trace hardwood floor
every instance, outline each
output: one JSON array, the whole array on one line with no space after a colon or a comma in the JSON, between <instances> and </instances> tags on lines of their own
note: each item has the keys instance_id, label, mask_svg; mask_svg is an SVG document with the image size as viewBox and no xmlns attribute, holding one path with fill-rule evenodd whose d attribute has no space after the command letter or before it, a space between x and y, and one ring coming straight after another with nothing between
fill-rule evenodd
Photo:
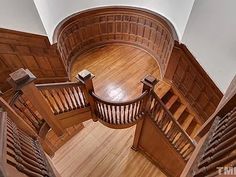
<instances>
[{"instance_id":1,"label":"hardwood floor","mask_svg":"<svg viewBox=\"0 0 236 177\"><path fill-rule=\"evenodd\" d=\"M134 135L135 127L132 127L128 129L116 130L108 128L99 123L89 121L84 123L85 127L80 133L75 136L67 143L57 151L53 159L53 162L62 177L147 177L165 177L165 175L154 165L140 153L131 150ZM159 68L155 60L150 55L139 49L127 46L116 45L113 45L93 50L88 54L78 57L72 67L72 77L76 75L78 71L80 71L86 68L95 74L94 85L96 93L106 99L116 101L127 100L135 97L141 94L142 85L140 81L146 74L151 74L158 78L160 77Z\"/></svg>"},{"instance_id":2,"label":"hardwood floor","mask_svg":"<svg viewBox=\"0 0 236 177\"><path fill-rule=\"evenodd\" d=\"M99 123L95 123L91 121L85 123L85 128L78 134L74 137L66 144L56 152L53 162L58 170L62 177L131 177L165 177L165 175L154 165L140 153L134 151L130 148L132 144L133 140L134 132L134 126L128 129L118 130L111 129L106 127Z\"/></svg>"},{"instance_id":3,"label":"hardwood floor","mask_svg":"<svg viewBox=\"0 0 236 177\"><path fill-rule=\"evenodd\" d=\"M141 94L142 86L141 81L147 74L151 74L157 78L160 78L160 71L157 63L152 56L141 50L130 46L118 45L112 45L108 46L104 46L104 47L92 50L90 53L78 57L72 66L71 73L72 80L77 74L80 70L86 69L90 71L95 75L94 82L95 92L100 96L106 99L113 101L122 101L130 99L135 97Z\"/></svg>"}]
</instances>

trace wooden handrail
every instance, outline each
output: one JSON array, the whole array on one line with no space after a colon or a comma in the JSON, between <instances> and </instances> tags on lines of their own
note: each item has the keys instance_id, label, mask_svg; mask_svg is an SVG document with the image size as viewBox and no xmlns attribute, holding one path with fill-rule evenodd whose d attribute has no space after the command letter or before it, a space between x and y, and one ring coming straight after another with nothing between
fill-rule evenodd
<instances>
[{"instance_id":1,"label":"wooden handrail","mask_svg":"<svg viewBox=\"0 0 236 177\"><path fill-rule=\"evenodd\" d=\"M184 131L179 123L174 117L172 114L166 107L162 100L157 96L155 92L152 92L154 97L156 98L154 99L157 99L160 104L165 111L170 116L171 120L172 121L173 121L175 125L178 129L180 131L184 134L184 135L189 141L189 143L190 141L192 145L195 146L195 144L190 136Z\"/></svg>"},{"instance_id":2,"label":"wooden handrail","mask_svg":"<svg viewBox=\"0 0 236 177\"><path fill-rule=\"evenodd\" d=\"M167 138L172 143L174 147L186 161L190 158L191 153L193 152L195 148L195 144L189 136L182 128L178 122L173 116L171 112L167 109L165 105L162 101L156 94L153 90L151 93L151 103L150 107L149 112L150 117L155 121L158 126L162 131Z\"/></svg>"},{"instance_id":3,"label":"wooden handrail","mask_svg":"<svg viewBox=\"0 0 236 177\"><path fill-rule=\"evenodd\" d=\"M144 92L138 97L132 100L120 102L116 101L111 101L105 100L99 96L97 95L93 92L91 94L92 96L95 100L108 105L117 106L123 106L134 103L141 100L143 97L147 96L148 92L146 91Z\"/></svg>"},{"instance_id":4,"label":"wooden handrail","mask_svg":"<svg viewBox=\"0 0 236 177\"><path fill-rule=\"evenodd\" d=\"M50 89L48 88L53 89L60 88L71 87L80 86L84 85L80 82L63 82L59 83L55 83L39 84L35 84L35 85L39 90Z\"/></svg>"}]
</instances>

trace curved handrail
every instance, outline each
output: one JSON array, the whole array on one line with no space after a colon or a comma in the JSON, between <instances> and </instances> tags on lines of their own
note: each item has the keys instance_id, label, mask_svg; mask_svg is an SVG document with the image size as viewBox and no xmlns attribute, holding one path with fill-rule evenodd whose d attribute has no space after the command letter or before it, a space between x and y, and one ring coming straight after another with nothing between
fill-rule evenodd
<instances>
[{"instance_id":1,"label":"curved handrail","mask_svg":"<svg viewBox=\"0 0 236 177\"><path fill-rule=\"evenodd\" d=\"M94 99L95 97L95 100L102 102L102 103L111 105L118 106L126 105L134 103L140 100L148 94L148 91L143 92L139 97L138 97L132 100L125 101L121 102L123 101L120 102L116 101L110 101L102 99L101 97L97 95L93 92L91 94Z\"/></svg>"},{"instance_id":2,"label":"curved handrail","mask_svg":"<svg viewBox=\"0 0 236 177\"><path fill-rule=\"evenodd\" d=\"M137 120L143 116L144 112L144 100L148 95L148 91L144 91L139 97L132 100L121 102L117 102L104 100L93 92L92 91L91 95L94 99L95 104L96 108L96 113L97 117L107 124L118 125L133 125Z\"/></svg>"},{"instance_id":3,"label":"curved handrail","mask_svg":"<svg viewBox=\"0 0 236 177\"><path fill-rule=\"evenodd\" d=\"M151 118L155 121L158 126L162 131L167 138L172 143L174 147L186 161L187 160L189 159L191 154L194 150L195 149L195 145L193 141L189 135L183 130L181 126L178 122L173 116L171 112L167 109L165 105L162 101L156 94L153 90L151 93L151 104L149 110L149 114Z\"/></svg>"}]
</instances>

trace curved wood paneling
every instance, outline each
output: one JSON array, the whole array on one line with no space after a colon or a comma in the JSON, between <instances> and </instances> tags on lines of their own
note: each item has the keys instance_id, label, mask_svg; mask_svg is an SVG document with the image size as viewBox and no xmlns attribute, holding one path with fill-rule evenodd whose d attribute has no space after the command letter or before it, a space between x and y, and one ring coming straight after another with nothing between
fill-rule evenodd
<instances>
[{"instance_id":1,"label":"curved wood paneling","mask_svg":"<svg viewBox=\"0 0 236 177\"><path fill-rule=\"evenodd\" d=\"M69 17L60 23L57 28L53 38L57 40L58 48L68 72L73 59L73 58L86 51L94 47L116 42L134 45L139 47L147 51L152 55L153 55L160 65L162 73L164 73L174 44L174 40L176 40L177 36L172 25L163 17L153 12L141 9L128 7L104 7L81 12Z\"/></svg>"}]
</instances>

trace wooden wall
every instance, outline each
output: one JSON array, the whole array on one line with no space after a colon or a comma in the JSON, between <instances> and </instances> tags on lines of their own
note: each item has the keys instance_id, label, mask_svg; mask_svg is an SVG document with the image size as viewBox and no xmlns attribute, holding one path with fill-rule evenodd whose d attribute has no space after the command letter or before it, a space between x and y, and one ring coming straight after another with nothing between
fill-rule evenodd
<instances>
[{"instance_id":1,"label":"wooden wall","mask_svg":"<svg viewBox=\"0 0 236 177\"><path fill-rule=\"evenodd\" d=\"M29 68L38 79L38 82L46 82L63 81L67 80L67 74L64 66L61 61L59 53L57 51L56 46L51 46L46 36L43 36L26 33L15 31L3 29L0 28L0 90L4 91L8 89L9 87L5 80L9 77L9 74L15 71L20 68Z\"/></svg>"},{"instance_id":2,"label":"wooden wall","mask_svg":"<svg viewBox=\"0 0 236 177\"><path fill-rule=\"evenodd\" d=\"M175 31L171 24L163 17L152 12L136 8L114 7L107 7L103 8L93 9L73 15L61 22L57 28L54 35L55 40L57 40L59 51L68 70L70 69L70 65L74 57L94 47L114 42L129 44L137 46L147 51L156 58L163 74L165 70L175 41L177 38Z\"/></svg>"},{"instance_id":3,"label":"wooden wall","mask_svg":"<svg viewBox=\"0 0 236 177\"><path fill-rule=\"evenodd\" d=\"M163 133L160 129L156 127L155 123L148 117L144 119L144 121L143 126L141 131L142 131L139 142L138 147L139 150L143 153L156 165L164 172L165 172L167 176L172 177L179 177L186 164L186 163L182 158L176 151L170 143L166 138Z\"/></svg>"},{"instance_id":4,"label":"wooden wall","mask_svg":"<svg viewBox=\"0 0 236 177\"><path fill-rule=\"evenodd\" d=\"M217 107L222 97L223 96L221 92L208 75L203 69L194 57L189 51L185 45L176 42L171 55L164 78L171 82L174 87L186 98L189 103L194 109L199 116L204 119L203 121L207 120L213 113Z\"/></svg>"}]
</instances>

